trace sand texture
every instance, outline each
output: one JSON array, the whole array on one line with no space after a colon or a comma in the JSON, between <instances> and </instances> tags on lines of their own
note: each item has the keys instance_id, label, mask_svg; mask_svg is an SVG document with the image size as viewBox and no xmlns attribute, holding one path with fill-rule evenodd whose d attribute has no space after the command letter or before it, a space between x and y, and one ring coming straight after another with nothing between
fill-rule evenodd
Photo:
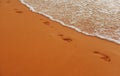
<instances>
[{"instance_id":1,"label":"sand texture","mask_svg":"<svg viewBox=\"0 0 120 76\"><path fill-rule=\"evenodd\" d=\"M65 27L58 23L50 20L50 19L45 17L45 16L31 12L28 8L19 2L19 0L0 0L0 76L120 76L120 45L95 37L87 36L83 34L77 32L72 29Z\"/></svg>"}]
</instances>

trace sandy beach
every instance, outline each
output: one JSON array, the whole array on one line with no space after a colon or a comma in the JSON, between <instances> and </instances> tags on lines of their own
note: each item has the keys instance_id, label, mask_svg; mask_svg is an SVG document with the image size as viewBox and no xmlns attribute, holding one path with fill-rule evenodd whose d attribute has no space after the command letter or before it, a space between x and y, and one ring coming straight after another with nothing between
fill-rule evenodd
<instances>
[{"instance_id":1,"label":"sandy beach","mask_svg":"<svg viewBox=\"0 0 120 76\"><path fill-rule=\"evenodd\" d=\"M31 12L27 7L19 2L19 0L0 0L0 10L1 8L0 15L0 76L120 76L120 45L112 42L95 37L88 36L78 32L72 29L62 26L60 23L53 21L46 17L42 15Z\"/></svg>"}]
</instances>

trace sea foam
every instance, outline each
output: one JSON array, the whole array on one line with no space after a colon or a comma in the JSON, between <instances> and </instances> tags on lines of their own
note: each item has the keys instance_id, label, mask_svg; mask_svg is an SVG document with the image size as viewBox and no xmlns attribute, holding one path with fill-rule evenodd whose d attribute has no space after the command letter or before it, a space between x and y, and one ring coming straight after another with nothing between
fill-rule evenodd
<instances>
[{"instance_id":1,"label":"sea foam","mask_svg":"<svg viewBox=\"0 0 120 76\"><path fill-rule=\"evenodd\" d=\"M60 23L65 26L72 28L79 32L81 32L87 35L94 36L114 42L120 44L120 0L20 0L21 2L22 3L28 7L34 12L41 14L45 16L46 16L52 20L56 21Z\"/></svg>"}]
</instances>

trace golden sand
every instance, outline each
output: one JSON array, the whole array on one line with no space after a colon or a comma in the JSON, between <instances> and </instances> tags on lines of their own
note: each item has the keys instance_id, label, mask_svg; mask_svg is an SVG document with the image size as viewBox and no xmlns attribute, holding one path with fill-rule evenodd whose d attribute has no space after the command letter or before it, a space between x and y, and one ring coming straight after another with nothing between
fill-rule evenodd
<instances>
[{"instance_id":1,"label":"golden sand","mask_svg":"<svg viewBox=\"0 0 120 76\"><path fill-rule=\"evenodd\" d=\"M0 0L0 52L0 76L120 76L120 45L104 40L94 37L87 36L83 34L77 32L69 28L67 28L56 22L52 21L45 17L41 15L31 12L28 8L23 5L17 0Z\"/></svg>"}]
</instances>

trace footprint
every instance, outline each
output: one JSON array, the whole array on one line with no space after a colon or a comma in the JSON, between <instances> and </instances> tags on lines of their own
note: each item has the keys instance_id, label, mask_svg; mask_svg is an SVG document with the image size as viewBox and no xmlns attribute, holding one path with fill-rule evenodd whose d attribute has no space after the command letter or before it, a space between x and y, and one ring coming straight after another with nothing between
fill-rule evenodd
<instances>
[{"instance_id":1,"label":"footprint","mask_svg":"<svg viewBox=\"0 0 120 76\"><path fill-rule=\"evenodd\" d=\"M58 37L59 35L62 39L63 40L69 42L73 41L72 40L71 38L66 37L65 38L63 34L58 34Z\"/></svg>"},{"instance_id":2,"label":"footprint","mask_svg":"<svg viewBox=\"0 0 120 76\"><path fill-rule=\"evenodd\" d=\"M16 13L23 13L23 11L16 11Z\"/></svg>"},{"instance_id":3,"label":"footprint","mask_svg":"<svg viewBox=\"0 0 120 76\"><path fill-rule=\"evenodd\" d=\"M93 53L100 56L100 58L107 62L111 62L111 58L105 54L97 51L94 51Z\"/></svg>"},{"instance_id":4,"label":"footprint","mask_svg":"<svg viewBox=\"0 0 120 76\"><path fill-rule=\"evenodd\" d=\"M15 13L22 13L24 12L17 9L13 9L17 12Z\"/></svg>"},{"instance_id":5,"label":"footprint","mask_svg":"<svg viewBox=\"0 0 120 76\"><path fill-rule=\"evenodd\" d=\"M23 13L23 11L21 11L18 9L14 9L16 13Z\"/></svg>"},{"instance_id":6,"label":"footprint","mask_svg":"<svg viewBox=\"0 0 120 76\"><path fill-rule=\"evenodd\" d=\"M58 36L62 36L61 37L65 35L61 34L58 34Z\"/></svg>"},{"instance_id":7,"label":"footprint","mask_svg":"<svg viewBox=\"0 0 120 76\"><path fill-rule=\"evenodd\" d=\"M46 25L50 25L50 23L51 22L47 21L42 22Z\"/></svg>"},{"instance_id":8,"label":"footprint","mask_svg":"<svg viewBox=\"0 0 120 76\"><path fill-rule=\"evenodd\" d=\"M70 38L63 38L64 41L71 42L73 40Z\"/></svg>"},{"instance_id":9,"label":"footprint","mask_svg":"<svg viewBox=\"0 0 120 76\"><path fill-rule=\"evenodd\" d=\"M66 37L62 34L58 34L58 37L59 35L62 39L63 40L69 42L73 41L72 40L71 38Z\"/></svg>"}]
</instances>

